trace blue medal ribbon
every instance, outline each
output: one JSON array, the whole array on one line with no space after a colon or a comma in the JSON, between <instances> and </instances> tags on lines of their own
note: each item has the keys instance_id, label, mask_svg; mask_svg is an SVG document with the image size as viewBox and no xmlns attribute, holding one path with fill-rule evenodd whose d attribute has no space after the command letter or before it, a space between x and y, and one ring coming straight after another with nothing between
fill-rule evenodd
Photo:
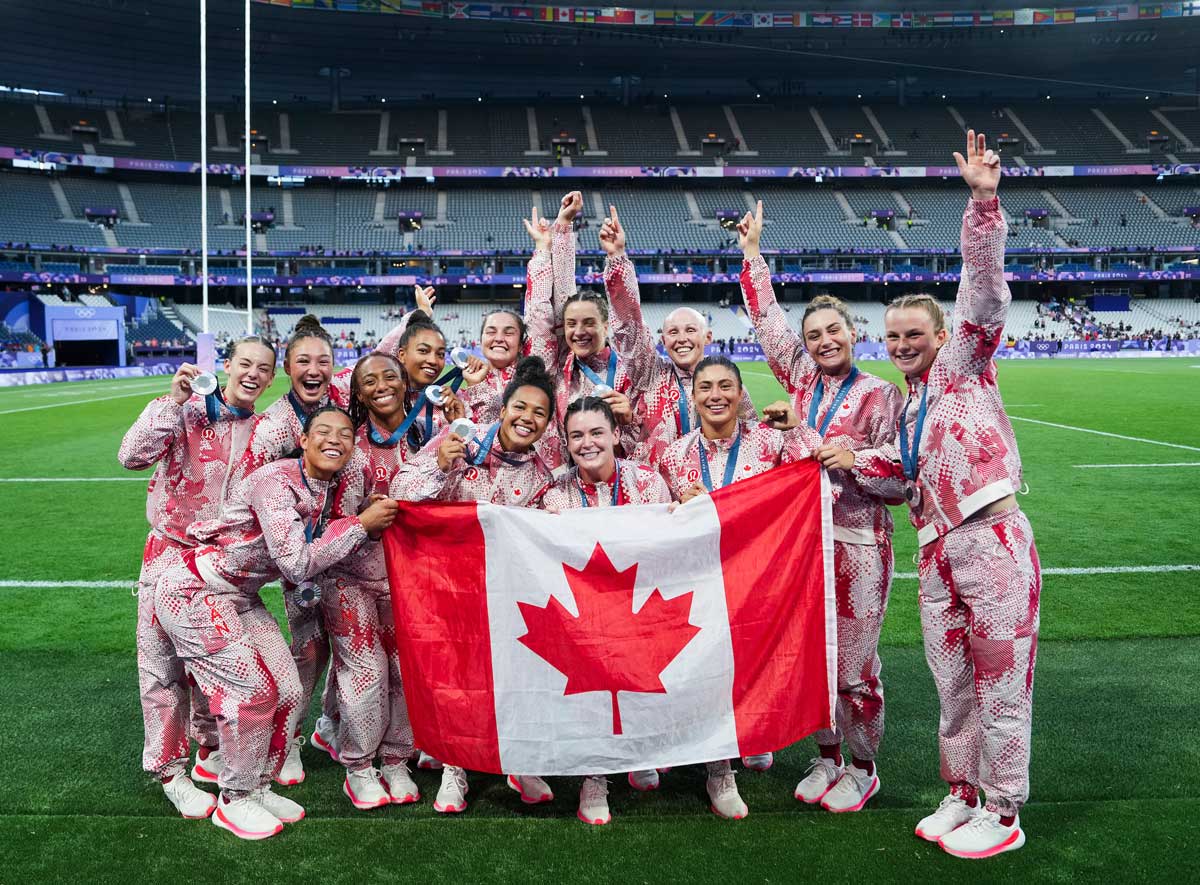
<instances>
[{"instance_id":1,"label":"blue medal ribbon","mask_svg":"<svg viewBox=\"0 0 1200 885\"><path fill-rule=\"evenodd\" d=\"M298 420L302 428L307 420L309 412L304 409L295 395L294 391L288 390L287 398Z\"/></svg>"},{"instance_id":2,"label":"blue medal ribbon","mask_svg":"<svg viewBox=\"0 0 1200 885\"><path fill-rule=\"evenodd\" d=\"M595 385L599 385L604 384L610 388L615 390L615 381L618 362L616 353L614 349L610 348L610 355L607 368L607 381L602 381L599 375L580 359L576 358L575 361L582 373Z\"/></svg>"},{"instance_id":3,"label":"blue medal ribbon","mask_svg":"<svg viewBox=\"0 0 1200 885\"><path fill-rule=\"evenodd\" d=\"M618 458L615 463L611 499L611 506L618 506L619 502L620 476L620 472L622 461ZM581 496L582 506L589 509L590 505L587 496L578 480L578 475L577 473L576 483Z\"/></svg>"},{"instance_id":4,"label":"blue medal ribbon","mask_svg":"<svg viewBox=\"0 0 1200 885\"><path fill-rule=\"evenodd\" d=\"M425 432L422 442L426 442L433 438L434 410L437 406L428 400L423 388L403 426L403 433L406 433L417 415L424 411L424 426ZM453 392L458 391L464 381L461 368L455 367L433 382L433 386L439 387L449 384Z\"/></svg>"},{"instance_id":5,"label":"blue medal ribbon","mask_svg":"<svg viewBox=\"0 0 1200 885\"><path fill-rule=\"evenodd\" d=\"M469 459L471 464L478 466L483 463L491 449L497 436L500 424L497 422L492 424L482 441L478 443L478 451Z\"/></svg>"},{"instance_id":6,"label":"blue medal ribbon","mask_svg":"<svg viewBox=\"0 0 1200 885\"><path fill-rule=\"evenodd\" d=\"M859 373L859 369L856 365L850 371L835 397L819 427L816 421L819 407L825 391L823 378L818 381L808 415L808 424L811 428L816 429L819 435L823 438L838 410L848 395Z\"/></svg>"},{"instance_id":7,"label":"blue medal ribbon","mask_svg":"<svg viewBox=\"0 0 1200 885\"><path fill-rule=\"evenodd\" d=\"M328 494L326 494L326 501L322 501L322 507L317 510L311 520L304 527L306 542L311 543L322 535L324 526L321 524L321 520L324 515L325 505L328 499ZM297 461L301 478L307 490L311 495L312 491L304 471L303 460L301 456Z\"/></svg>"},{"instance_id":8,"label":"blue medal ribbon","mask_svg":"<svg viewBox=\"0 0 1200 885\"><path fill-rule=\"evenodd\" d=\"M367 422L368 430L368 438L373 445L386 448L394 448L404 436L412 422L403 423L386 438L378 429L376 429L368 416Z\"/></svg>"},{"instance_id":9,"label":"blue medal ribbon","mask_svg":"<svg viewBox=\"0 0 1200 885\"><path fill-rule=\"evenodd\" d=\"M728 455L722 487L730 485L734 480L740 446L741 432L739 427ZM703 484L710 492L714 491L712 483L707 455L704 446L704 438L701 434L697 441L697 447Z\"/></svg>"},{"instance_id":10,"label":"blue medal ribbon","mask_svg":"<svg viewBox=\"0 0 1200 885\"><path fill-rule=\"evenodd\" d=\"M254 415L254 410L229 405L225 400L221 390L218 386L218 389L205 397L205 408L209 424L217 423L223 409L232 414L235 418L244 419Z\"/></svg>"},{"instance_id":11,"label":"blue medal ribbon","mask_svg":"<svg viewBox=\"0 0 1200 885\"><path fill-rule=\"evenodd\" d=\"M677 413L680 436L686 436L690 431L690 418L686 394L685 387L677 372L672 368L673 376L679 391L679 397Z\"/></svg>"},{"instance_id":12,"label":"blue medal ribbon","mask_svg":"<svg viewBox=\"0 0 1200 885\"><path fill-rule=\"evenodd\" d=\"M913 398L911 392L899 419L898 433L901 462L904 474L908 480L913 481L917 479L919 468L918 462L919 456L920 442L926 417L928 384L922 393L915 424L910 452L908 437L904 424Z\"/></svg>"}]
</instances>

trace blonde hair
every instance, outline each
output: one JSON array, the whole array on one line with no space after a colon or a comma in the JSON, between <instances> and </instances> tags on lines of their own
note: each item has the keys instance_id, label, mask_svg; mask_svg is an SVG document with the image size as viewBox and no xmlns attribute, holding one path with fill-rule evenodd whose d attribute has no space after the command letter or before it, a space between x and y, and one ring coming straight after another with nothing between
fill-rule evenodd
<instances>
[{"instance_id":1,"label":"blonde hair","mask_svg":"<svg viewBox=\"0 0 1200 885\"><path fill-rule=\"evenodd\" d=\"M806 320L813 314L821 310L830 309L837 312L851 331L855 329L854 321L847 305L842 300L831 294L823 293L813 298L806 307L803 314L801 327L802 331Z\"/></svg>"},{"instance_id":2,"label":"blonde hair","mask_svg":"<svg viewBox=\"0 0 1200 885\"><path fill-rule=\"evenodd\" d=\"M946 326L944 310L933 296L927 293L914 293L900 296L890 302L885 311L885 316L894 309L908 309L912 308L924 310L930 317L933 322L935 333L944 330Z\"/></svg>"}]
</instances>

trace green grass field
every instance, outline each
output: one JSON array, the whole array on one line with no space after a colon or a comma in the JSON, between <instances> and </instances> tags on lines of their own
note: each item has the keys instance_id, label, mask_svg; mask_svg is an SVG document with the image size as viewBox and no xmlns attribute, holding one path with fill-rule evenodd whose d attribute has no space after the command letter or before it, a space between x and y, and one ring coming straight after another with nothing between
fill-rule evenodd
<instances>
[{"instance_id":1,"label":"green grass field","mask_svg":"<svg viewBox=\"0 0 1200 885\"><path fill-rule=\"evenodd\" d=\"M774 882L914 881L953 876L983 881L1200 881L1200 406L1200 359L1004 362L1001 388L1016 427L1030 489L1022 502L1033 523L1046 576L1036 686L1031 800L1021 817L1030 841L1023 850L968 867L912 836L913 825L942 797L935 740L938 704L923 658L915 601L914 532L898 512L895 583L882 648L889 721L879 763L883 789L862 814L834 816L794 801L791 793L815 749L810 741L781 752L769 773L740 773L739 786L752 812L744 822L721 821L708 812L700 770L674 770L660 792L642 796L614 777L611 826L590 829L574 819L578 780L557 778L552 805L528 809L498 778L473 776L470 811L453 820L432 812L437 773L416 774L425 797L419 805L356 813L340 792L341 768L306 748L308 780L287 793L306 806L309 818L264 843L241 843L207 823L181 820L140 770L141 729L133 646L136 601L130 596L146 531L144 481L76 481L130 477L115 461L121 436L149 398L167 389L167 378L0 389L0 481L0 493L0 596L5 624L0 643L0 883L284 880L297 883L387 881ZM746 366L747 382L759 406L782 393L763 365ZM863 367L898 381L890 365ZM1186 466L1083 468L1082 464ZM116 582L119 586L62 586L70 582ZM276 588L265 593L276 612L281 606ZM283 393L280 379L262 404Z\"/></svg>"}]
</instances>

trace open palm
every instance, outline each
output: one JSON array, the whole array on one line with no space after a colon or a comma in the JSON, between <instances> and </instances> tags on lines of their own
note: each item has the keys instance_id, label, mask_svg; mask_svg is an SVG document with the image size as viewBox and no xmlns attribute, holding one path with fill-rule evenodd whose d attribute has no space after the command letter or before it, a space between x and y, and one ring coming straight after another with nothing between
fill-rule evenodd
<instances>
[{"instance_id":1,"label":"open palm","mask_svg":"<svg viewBox=\"0 0 1200 885\"><path fill-rule=\"evenodd\" d=\"M953 154L962 177L971 189L973 198L977 200L987 200L995 197L1001 174L1000 159L998 153L986 147L986 139L983 133L978 134L972 129L967 132L966 158L959 151Z\"/></svg>"}]
</instances>

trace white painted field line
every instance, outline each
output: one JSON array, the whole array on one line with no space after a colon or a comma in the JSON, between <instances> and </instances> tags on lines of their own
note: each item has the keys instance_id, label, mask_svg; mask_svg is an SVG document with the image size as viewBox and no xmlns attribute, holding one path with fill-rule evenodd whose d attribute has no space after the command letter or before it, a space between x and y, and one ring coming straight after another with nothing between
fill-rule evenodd
<instances>
[{"instance_id":1,"label":"white painted field line","mask_svg":"<svg viewBox=\"0 0 1200 885\"><path fill-rule=\"evenodd\" d=\"M1128 463L1106 464L1078 464L1073 466L1080 469L1096 469L1103 468L1107 469L1128 468L1167 468L1190 467L1200 467L1200 462L1171 462L1167 463Z\"/></svg>"},{"instance_id":2,"label":"white painted field line","mask_svg":"<svg viewBox=\"0 0 1200 885\"><path fill-rule=\"evenodd\" d=\"M1168 565L1079 567L1042 568L1042 574L1054 576L1075 576L1125 574L1148 574L1190 572L1200 572L1200 564L1172 564ZM83 581L7 580L0 580L0 589L32 588L37 589L58 589L75 588L90 589L133 588L137 582L136 577L123 581ZM899 580L915 580L919 576L914 572L898 572L893 576ZM266 588L276 588L279 584L269 584Z\"/></svg>"},{"instance_id":3,"label":"white painted field line","mask_svg":"<svg viewBox=\"0 0 1200 885\"><path fill-rule=\"evenodd\" d=\"M1186 445L1124 435L1092 429L1016 416L1010 416L1010 420L1025 422L1067 430L1086 433L1124 440L1156 445L1192 451L1200 452L1200 447Z\"/></svg>"},{"instance_id":4,"label":"white painted field line","mask_svg":"<svg viewBox=\"0 0 1200 885\"><path fill-rule=\"evenodd\" d=\"M142 390L107 396L62 402L57 402L0 411L0 415L12 414L47 409L84 404L137 396L144 398L149 391Z\"/></svg>"},{"instance_id":5,"label":"white painted field line","mask_svg":"<svg viewBox=\"0 0 1200 885\"><path fill-rule=\"evenodd\" d=\"M0 483L41 483L54 482L73 483L122 481L147 483L151 476L149 472L143 476L93 477L0 477Z\"/></svg>"}]
</instances>

